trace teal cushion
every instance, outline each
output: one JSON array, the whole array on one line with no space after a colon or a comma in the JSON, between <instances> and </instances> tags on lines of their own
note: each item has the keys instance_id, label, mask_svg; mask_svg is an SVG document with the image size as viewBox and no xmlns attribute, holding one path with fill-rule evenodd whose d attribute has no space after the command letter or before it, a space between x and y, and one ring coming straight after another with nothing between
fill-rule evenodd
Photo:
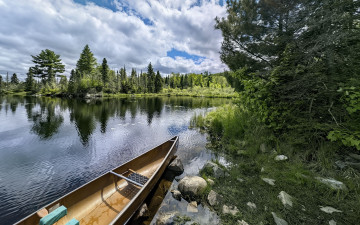
<instances>
[{"instance_id":1,"label":"teal cushion","mask_svg":"<svg viewBox=\"0 0 360 225\"><path fill-rule=\"evenodd\" d=\"M40 225L51 225L58 221L59 220L67 214L67 208L63 206L61 206L59 207L44 217L40 219Z\"/></svg>"},{"instance_id":2,"label":"teal cushion","mask_svg":"<svg viewBox=\"0 0 360 225\"><path fill-rule=\"evenodd\" d=\"M68 225L79 225L79 221L74 218L67 223L65 224Z\"/></svg>"}]
</instances>

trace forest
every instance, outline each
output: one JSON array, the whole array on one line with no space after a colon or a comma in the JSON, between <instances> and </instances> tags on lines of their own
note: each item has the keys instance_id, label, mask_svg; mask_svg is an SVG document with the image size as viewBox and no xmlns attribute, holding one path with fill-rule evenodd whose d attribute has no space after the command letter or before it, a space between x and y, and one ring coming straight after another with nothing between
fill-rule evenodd
<instances>
[{"instance_id":1,"label":"forest","mask_svg":"<svg viewBox=\"0 0 360 225\"><path fill-rule=\"evenodd\" d=\"M32 57L34 65L28 69L26 81L20 82L15 72L9 79L8 73L5 78L0 75L0 92L6 93L13 92L20 92L24 91L30 94L36 94L56 96L84 96L87 94L115 94L120 93L125 94L170 93L175 93L180 94L187 89L197 88L203 90L220 90L224 89L230 95L234 94L232 89L222 73L212 74L206 71L200 74L192 73L188 74L172 73L163 77L159 71L155 71L151 63L149 63L146 72L140 71L140 73L132 68L129 76L125 66L116 71L110 69L105 57L100 65L87 44L83 50L76 64L76 68L71 70L70 77L62 74L65 72L65 66L61 61L60 55L49 49L43 50L39 54ZM173 92L173 90L180 90L182 91Z\"/></svg>"}]
</instances>

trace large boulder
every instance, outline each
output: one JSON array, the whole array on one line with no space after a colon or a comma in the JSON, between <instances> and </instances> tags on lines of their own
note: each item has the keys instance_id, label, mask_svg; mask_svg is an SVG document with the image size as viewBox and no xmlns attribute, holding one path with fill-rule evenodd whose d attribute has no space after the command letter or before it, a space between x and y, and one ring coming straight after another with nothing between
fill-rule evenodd
<instances>
[{"instance_id":1,"label":"large boulder","mask_svg":"<svg viewBox=\"0 0 360 225\"><path fill-rule=\"evenodd\" d=\"M177 158L173 160L168 167L168 169L177 175L181 175L184 171L184 168L182 163L180 159L178 158Z\"/></svg>"},{"instance_id":2,"label":"large boulder","mask_svg":"<svg viewBox=\"0 0 360 225\"><path fill-rule=\"evenodd\" d=\"M182 179L181 179L178 185L178 190L182 193L183 197L191 200L195 200L200 198L204 191L207 185L207 182L202 178L198 176L186 176Z\"/></svg>"}]
</instances>

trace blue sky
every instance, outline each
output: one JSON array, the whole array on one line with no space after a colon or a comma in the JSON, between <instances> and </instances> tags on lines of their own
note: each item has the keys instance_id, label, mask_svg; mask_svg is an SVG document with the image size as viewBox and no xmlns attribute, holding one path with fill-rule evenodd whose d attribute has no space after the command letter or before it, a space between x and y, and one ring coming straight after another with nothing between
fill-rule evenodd
<instances>
[{"instance_id":1,"label":"blue sky","mask_svg":"<svg viewBox=\"0 0 360 225\"><path fill-rule=\"evenodd\" d=\"M209 71L213 73L220 72L227 68L220 60L219 55L222 39L221 32L214 29L215 22L213 18L226 16L226 9L222 1L216 0L106 0L41 0L20 0L14 1L0 0L0 14L2 18L0 22L0 74L17 73L23 78L29 67L33 65L31 61L31 55L37 55L44 49L50 49L61 56L62 61L65 65L67 75L71 69L76 68L76 63L84 46L88 43L99 64L105 57L112 69L117 69L125 65L129 69L145 70L150 61L156 70L160 70L161 74L168 74L172 72L187 73Z\"/></svg>"}]
</instances>

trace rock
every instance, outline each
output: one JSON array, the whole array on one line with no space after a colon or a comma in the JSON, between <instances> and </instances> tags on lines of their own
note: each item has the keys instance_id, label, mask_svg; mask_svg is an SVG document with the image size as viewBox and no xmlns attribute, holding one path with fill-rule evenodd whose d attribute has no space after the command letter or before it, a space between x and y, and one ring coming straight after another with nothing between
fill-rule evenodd
<instances>
[{"instance_id":1,"label":"rock","mask_svg":"<svg viewBox=\"0 0 360 225\"><path fill-rule=\"evenodd\" d=\"M195 201L191 201L193 202L188 203L187 208L187 212L196 213L198 212L197 206L197 202Z\"/></svg>"},{"instance_id":2,"label":"rock","mask_svg":"<svg viewBox=\"0 0 360 225\"><path fill-rule=\"evenodd\" d=\"M263 142L260 146L260 151L263 153L265 153L267 149L266 146L265 142L264 144Z\"/></svg>"},{"instance_id":3,"label":"rock","mask_svg":"<svg viewBox=\"0 0 360 225\"><path fill-rule=\"evenodd\" d=\"M277 155L274 159L277 161L284 161L288 159L288 157L284 155Z\"/></svg>"},{"instance_id":4,"label":"rock","mask_svg":"<svg viewBox=\"0 0 360 225\"><path fill-rule=\"evenodd\" d=\"M292 197L284 191L281 191L278 196L278 197L281 201L284 206L288 206L292 207L293 203L292 202Z\"/></svg>"},{"instance_id":5,"label":"rock","mask_svg":"<svg viewBox=\"0 0 360 225\"><path fill-rule=\"evenodd\" d=\"M320 206L320 210L326 213L331 214L335 212L340 212L338 213L343 212L341 211L329 206L323 207Z\"/></svg>"},{"instance_id":6,"label":"rock","mask_svg":"<svg viewBox=\"0 0 360 225\"><path fill-rule=\"evenodd\" d=\"M182 179L181 179L178 185L178 189L182 194L183 197L188 198L192 200L195 200L200 197L207 185L207 182L202 178L198 176L186 176Z\"/></svg>"},{"instance_id":7,"label":"rock","mask_svg":"<svg viewBox=\"0 0 360 225\"><path fill-rule=\"evenodd\" d=\"M237 178L237 181L240 182L244 182L244 179L240 178Z\"/></svg>"},{"instance_id":8,"label":"rock","mask_svg":"<svg viewBox=\"0 0 360 225\"><path fill-rule=\"evenodd\" d=\"M347 154L352 158L356 160L360 161L360 155L352 153Z\"/></svg>"},{"instance_id":9,"label":"rock","mask_svg":"<svg viewBox=\"0 0 360 225\"><path fill-rule=\"evenodd\" d=\"M276 184L274 184L275 180L274 179L266 178L262 178L263 181L273 186Z\"/></svg>"},{"instance_id":10,"label":"rock","mask_svg":"<svg viewBox=\"0 0 360 225\"><path fill-rule=\"evenodd\" d=\"M265 170L263 166L261 169L261 172L264 172Z\"/></svg>"},{"instance_id":11,"label":"rock","mask_svg":"<svg viewBox=\"0 0 360 225\"><path fill-rule=\"evenodd\" d=\"M256 209L256 204L251 202L247 202L247 206L251 208L252 209Z\"/></svg>"},{"instance_id":12,"label":"rock","mask_svg":"<svg viewBox=\"0 0 360 225\"><path fill-rule=\"evenodd\" d=\"M171 191L173 198L179 201L181 200L181 192L177 190L171 190Z\"/></svg>"},{"instance_id":13,"label":"rock","mask_svg":"<svg viewBox=\"0 0 360 225\"><path fill-rule=\"evenodd\" d=\"M335 164L338 168L343 169L347 166L345 162L339 160L335 162Z\"/></svg>"},{"instance_id":14,"label":"rock","mask_svg":"<svg viewBox=\"0 0 360 225\"><path fill-rule=\"evenodd\" d=\"M210 161L207 161L202 169L202 170L207 172L211 174L209 175L213 175L216 178L220 178L225 176L225 171L215 163Z\"/></svg>"},{"instance_id":15,"label":"rock","mask_svg":"<svg viewBox=\"0 0 360 225\"><path fill-rule=\"evenodd\" d=\"M276 225L288 225L288 224L284 219L280 218L273 212L272 213L274 219L274 223L275 221Z\"/></svg>"},{"instance_id":16,"label":"rock","mask_svg":"<svg viewBox=\"0 0 360 225\"><path fill-rule=\"evenodd\" d=\"M215 183L212 179L208 178L207 181L212 187Z\"/></svg>"},{"instance_id":17,"label":"rock","mask_svg":"<svg viewBox=\"0 0 360 225\"><path fill-rule=\"evenodd\" d=\"M172 171L177 175L179 175L183 173L184 169L183 165L180 159L178 158L177 158L173 160L168 167L169 170Z\"/></svg>"},{"instance_id":18,"label":"rock","mask_svg":"<svg viewBox=\"0 0 360 225\"><path fill-rule=\"evenodd\" d=\"M229 214L236 215L239 211L236 206L230 206L230 207L226 205L223 205L222 213L225 214Z\"/></svg>"},{"instance_id":19,"label":"rock","mask_svg":"<svg viewBox=\"0 0 360 225\"><path fill-rule=\"evenodd\" d=\"M144 203L137 212L135 216L134 217L135 220L140 220L146 218L150 216L150 213L146 204L147 203Z\"/></svg>"},{"instance_id":20,"label":"rock","mask_svg":"<svg viewBox=\"0 0 360 225\"><path fill-rule=\"evenodd\" d=\"M250 225L248 223L243 220L240 221L239 219L237 222L237 225Z\"/></svg>"},{"instance_id":21,"label":"rock","mask_svg":"<svg viewBox=\"0 0 360 225\"><path fill-rule=\"evenodd\" d=\"M332 220L330 220L329 223L329 225L336 225L336 221Z\"/></svg>"},{"instance_id":22,"label":"rock","mask_svg":"<svg viewBox=\"0 0 360 225\"><path fill-rule=\"evenodd\" d=\"M174 224L174 221L173 221L176 215L176 212L170 212L168 213L160 214L160 215L156 222L157 225L170 225Z\"/></svg>"},{"instance_id":23,"label":"rock","mask_svg":"<svg viewBox=\"0 0 360 225\"><path fill-rule=\"evenodd\" d=\"M215 192L216 191L211 190L209 194L208 195L207 199L210 205L212 206L216 206L220 204L222 199L220 195Z\"/></svg>"},{"instance_id":24,"label":"rock","mask_svg":"<svg viewBox=\"0 0 360 225\"><path fill-rule=\"evenodd\" d=\"M316 179L332 188L338 190L344 190L346 189L346 185L340 181L338 181L334 179L329 179L320 177L316 177Z\"/></svg>"}]
</instances>

